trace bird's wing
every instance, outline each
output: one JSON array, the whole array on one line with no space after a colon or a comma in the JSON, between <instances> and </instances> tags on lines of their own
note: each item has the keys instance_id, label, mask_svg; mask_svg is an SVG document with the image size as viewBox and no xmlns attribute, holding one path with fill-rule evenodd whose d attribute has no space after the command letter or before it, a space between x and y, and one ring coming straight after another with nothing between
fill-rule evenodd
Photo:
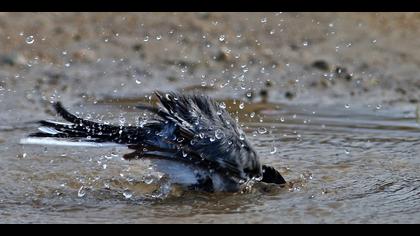
<instances>
[{"instance_id":1,"label":"bird's wing","mask_svg":"<svg viewBox=\"0 0 420 236\"><path fill-rule=\"evenodd\" d=\"M243 132L225 109L213 100L205 96L199 95L194 95L188 96L176 93L168 93L164 94L156 93L161 103L161 116L166 120L173 122L177 132L173 134L184 139L177 143L184 152L193 156L199 156L201 160L211 164L211 165L236 176L240 178L245 178L248 176L243 171L248 169L252 170L260 171L260 167L258 159L256 155L248 155L253 151Z\"/></svg>"}]
</instances>

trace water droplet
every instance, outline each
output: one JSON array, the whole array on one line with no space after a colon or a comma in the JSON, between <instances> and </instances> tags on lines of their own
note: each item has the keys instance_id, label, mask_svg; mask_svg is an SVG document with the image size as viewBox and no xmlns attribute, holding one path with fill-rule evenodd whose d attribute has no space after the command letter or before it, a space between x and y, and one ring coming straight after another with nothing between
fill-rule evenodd
<instances>
[{"instance_id":1,"label":"water droplet","mask_svg":"<svg viewBox=\"0 0 420 236\"><path fill-rule=\"evenodd\" d=\"M313 178L313 174L309 172L305 172L301 174L300 177L302 180L312 180Z\"/></svg>"},{"instance_id":2,"label":"water droplet","mask_svg":"<svg viewBox=\"0 0 420 236\"><path fill-rule=\"evenodd\" d=\"M130 191L126 190L123 192L123 197L124 195L125 199L129 199L132 198L133 195Z\"/></svg>"},{"instance_id":3,"label":"water droplet","mask_svg":"<svg viewBox=\"0 0 420 236\"><path fill-rule=\"evenodd\" d=\"M349 155L350 153L350 151L346 149L345 152L346 155Z\"/></svg>"},{"instance_id":4,"label":"water droplet","mask_svg":"<svg viewBox=\"0 0 420 236\"><path fill-rule=\"evenodd\" d=\"M280 120L281 122L285 122L285 118L283 117L281 117Z\"/></svg>"},{"instance_id":5,"label":"water droplet","mask_svg":"<svg viewBox=\"0 0 420 236\"><path fill-rule=\"evenodd\" d=\"M27 157L27 153L22 153L24 154L19 154L18 153L17 158L26 158Z\"/></svg>"},{"instance_id":6,"label":"water droplet","mask_svg":"<svg viewBox=\"0 0 420 236\"><path fill-rule=\"evenodd\" d=\"M261 19L261 23L266 23L267 22L267 18L265 17Z\"/></svg>"},{"instance_id":7,"label":"water droplet","mask_svg":"<svg viewBox=\"0 0 420 236\"><path fill-rule=\"evenodd\" d=\"M145 36L144 40L142 41L147 42L149 41L149 36Z\"/></svg>"},{"instance_id":8,"label":"water droplet","mask_svg":"<svg viewBox=\"0 0 420 236\"><path fill-rule=\"evenodd\" d=\"M275 154L277 151L277 149L274 145L271 149L270 154Z\"/></svg>"},{"instance_id":9,"label":"water droplet","mask_svg":"<svg viewBox=\"0 0 420 236\"><path fill-rule=\"evenodd\" d=\"M305 47L309 45L309 42L305 41L304 40L303 45Z\"/></svg>"},{"instance_id":10,"label":"water droplet","mask_svg":"<svg viewBox=\"0 0 420 236\"><path fill-rule=\"evenodd\" d=\"M382 105L378 104L376 107L376 110L381 110L382 109Z\"/></svg>"},{"instance_id":11,"label":"water droplet","mask_svg":"<svg viewBox=\"0 0 420 236\"><path fill-rule=\"evenodd\" d=\"M162 37L163 36L160 35L156 36L156 40L158 40L158 41L162 39Z\"/></svg>"},{"instance_id":12,"label":"water droplet","mask_svg":"<svg viewBox=\"0 0 420 236\"><path fill-rule=\"evenodd\" d=\"M266 134L267 133L267 129L264 127L259 127L261 128L257 128L259 129L257 130L259 134Z\"/></svg>"},{"instance_id":13,"label":"water droplet","mask_svg":"<svg viewBox=\"0 0 420 236\"><path fill-rule=\"evenodd\" d=\"M206 87L207 85L208 84L204 81L202 81L201 84L202 87Z\"/></svg>"},{"instance_id":14,"label":"water droplet","mask_svg":"<svg viewBox=\"0 0 420 236\"><path fill-rule=\"evenodd\" d=\"M230 82L229 79L226 83L220 84L220 88L223 88L227 86L227 84L228 86Z\"/></svg>"},{"instance_id":15,"label":"water droplet","mask_svg":"<svg viewBox=\"0 0 420 236\"><path fill-rule=\"evenodd\" d=\"M215 137L218 139L222 139L224 136L225 135L222 130L219 129L215 131Z\"/></svg>"},{"instance_id":16,"label":"water droplet","mask_svg":"<svg viewBox=\"0 0 420 236\"><path fill-rule=\"evenodd\" d=\"M184 158L188 156L188 153L183 150L182 151L182 155Z\"/></svg>"},{"instance_id":17,"label":"water droplet","mask_svg":"<svg viewBox=\"0 0 420 236\"><path fill-rule=\"evenodd\" d=\"M180 143L184 142L185 138L184 137L180 137L175 140L179 143Z\"/></svg>"},{"instance_id":18,"label":"water droplet","mask_svg":"<svg viewBox=\"0 0 420 236\"><path fill-rule=\"evenodd\" d=\"M63 51L62 54L63 55L67 55L67 51Z\"/></svg>"},{"instance_id":19,"label":"water droplet","mask_svg":"<svg viewBox=\"0 0 420 236\"><path fill-rule=\"evenodd\" d=\"M154 180L151 176L147 176L143 178L144 183L145 183L149 185L153 183L154 181Z\"/></svg>"},{"instance_id":20,"label":"water droplet","mask_svg":"<svg viewBox=\"0 0 420 236\"><path fill-rule=\"evenodd\" d=\"M223 102L222 101L219 105L220 108L222 109L226 109L226 104Z\"/></svg>"},{"instance_id":21,"label":"water droplet","mask_svg":"<svg viewBox=\"0 0 420 236\"><path fill-rule=\"evenodd\" d=\"M32 36L28 36L25 40L26 43L29 44L33 44L35 40L34 41L34 36L30 35Z\"/></svg>"},{"instance_id":22,"label":"water droplet","mask_svg":"<svg viewBox=\"0 0 420 236\"><path fill-rule=\"evenodd\" d=\"M193 147L197 142L197 140L193 139L190 141L190 143Z\"/></svg>"},{"instance_id":23,"label":"water droplet","mask_svg":"<svg viewBox=\"0 0 420 236\"><path fill-rule=\"evenodd\" d=\"M275 31L274 29L270 31L270 35L272 35L276 32Z\"/></svg>"},{"instance_id":24,"label":"water droplet","mask_svg":"<svg viewBox=\"0 0 420 236\"><path fill-rule=\"evenodd\" d=\"M242 101L239 105L239 107L241 110L244 109L245 105Z\"/></svg>"},{"instance_id":25,"label":"water droplet","mask_svg":"<svg viewBox=\"0 0 420 236\"><path fill-rule=\"evenodd\" d=\"M213 142L217 139L214 137L210 137L209 141L210 139L210 142Z\"/></svg>"},{"instance_id":26,"label":"water droplet","mask_svg":"<svg viewBox=\"0 0 420 236\"><path fill-rule=\"evenodd\" d=\"M104 170L107 169L107 164L103 164L103 166L102 166Z\"/></svg>"},{"instance_id":27,"label":"water droplet","mask_svg":"<svg viewBox=\"0 0 420 236\"><path fill-rule=\"evenodd\" d=\"M86 194L86 192L84 186L81 186L79 190L78 191L78 197L81 198L85 196Z\"/></svg>"},{"instance_id":28,"label":"water droplet","mask_svg":"<svg viewBox=\"0 0 420 236\"><path fill-rule=\"evenodd\" d=\"M345 107L346 109L350 109L350 105L348 104L346 104Z\"/></svg>"},{"instance_id":29,"label":"water droplet","mask_svg":"<svg viewBox=\"0 0 420 236\"><path fill-rule=\"evenodd\" d=\"M240 140L244 140L245 138L245 136L242 132L239 137Z\"/></svg>"},{"instance_id":30,"label":"water droplet","mask_svg":"<svg viewBox=\"0 0 420 236\"><path fill-rule=\"evenodd\" d=\"M141 81L137 79L135 81L136 84L140 85L141 83Z\"/></svg>"},{"instance_id":31,"label":"water droplet","mask_svg":"<svg viewBox=\"0 0 420 236\"><path fill-rule=\"evenodd\" d=\"M222 42L225 40L225 35L220 35L219 37L219 41Z\"/></svg>"},{"instance_id":32,"label":"water droplet","mask_svg":"<svg viewBox=\"0 0 420 236\"><path fill-rule=\"evenodd\" d=\"M119 122L122 127L125 123L126 122L126 118L121 114L120 113Z\"/></svg>"}]
</instances>

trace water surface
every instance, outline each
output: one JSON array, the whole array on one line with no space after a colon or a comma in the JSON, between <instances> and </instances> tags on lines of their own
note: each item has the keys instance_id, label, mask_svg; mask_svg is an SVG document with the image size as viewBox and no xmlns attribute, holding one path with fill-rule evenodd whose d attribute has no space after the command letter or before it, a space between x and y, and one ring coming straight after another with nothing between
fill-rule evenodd
<instances>
[{"instance_id":1,"label":"water surface","mask_svg":"<svg viewBox=\"0 0 420 236\"><path fill-rule=\"evenodd\" d=\"M250 139L260 154L262 162L277 167L290 183L284 188L259 184L247 192L234 194L207 194L182 191L175 186L168 185L168 180L151 170L147 161L125 161L120 157L129 150L113 146L100 148L20 145L18 141L37 127L33 123L16 124L16 122L4 123L0 128L0 150L2 154L0 160L0 223L196 223L394 223L399 222L420 223L420 189L419 160L420 129L416 119L415 108L409 106L401 108L367 106L351 107L344 105L318 107L314 106L274 104L266 105L247 104L242 111L231 101L226 101L231 111L240 111L239 117ZM91 105L84 108L70 108L86 115L88 110L100 114L118 114L122 107L116 103ZM138 113L131 109L123 109L128 122L136 120Z\"/></svg>"}]
</instances>

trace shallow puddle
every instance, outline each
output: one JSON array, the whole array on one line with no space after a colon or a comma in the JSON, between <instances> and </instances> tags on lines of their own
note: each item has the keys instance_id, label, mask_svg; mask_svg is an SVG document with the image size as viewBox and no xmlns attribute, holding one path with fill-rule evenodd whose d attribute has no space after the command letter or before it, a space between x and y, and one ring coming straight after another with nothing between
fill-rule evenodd
<instances>
[{"instance_id":1,"label":"shallow puddle","mask_svg":"<svg viewBox=\"0 0 420 236\"><path fill-rule=\"evenodd\" d=\"M262 161L279 168L289 183L286 187L280 188L274 186L258 184L246 193L228 194L208 194L184 192L150 169L147 161L125 161L120 158L128 150L118 147L107 147L99 148L20 145L18 140L35 129L36 125L28 123L18 126L3 124L0 134L0 150L2 154L0 161L0 216L1 222L106 223L175 222L261 223L362 222L403 222L420 223L420 177L418 173L420 162L418 158L420 130L416 118L415 109L410 107L392 110L388 108L335 106L329 107L303 106L290 106L282 104L250 104L245 102L242 109L236 108L242 101L226 101L227 109L239 111L238 116L252 142L260 154ZM111 102L72 109L86 116L89 111L107 116L110 120L117 119L121 108L128 121L137 119L139 112L129 107L143 101L132 99L127 101ZM113 117L108 114L118 114Z\"/></svg>"}]
</instances>

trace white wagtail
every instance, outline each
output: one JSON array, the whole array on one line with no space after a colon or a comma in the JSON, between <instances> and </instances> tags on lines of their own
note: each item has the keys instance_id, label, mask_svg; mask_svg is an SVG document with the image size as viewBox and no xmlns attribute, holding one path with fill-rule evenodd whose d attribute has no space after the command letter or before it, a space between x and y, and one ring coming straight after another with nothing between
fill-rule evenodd
<instances>
[{"instance_id":1,"label":"white wagtail","mask_svg":"<svg viewBox=\"0 0 420 236\"><path fill-rule=\"evenodd\" d=\"M39 132L31 134L30 138L52 138L73 141L84 141L98 143L112 143L125 145L134 151L123 156L125 160L148 158L158 170L168 175L172 183L179 184L193 190L212 192L239 192L248 181L259 181L281 185L287 183L279 172L272 167L260 164L260 158L247 139L244 132L226 110L224 106L206 96L198 95L185 95L171 92L163 94L155 92L160 102L158 107L144 105L137 107L152 112L156 116L138 126L123 126L102 124L80 118L68 112L59 102L54 104L55 111L68 122L46 121L40 121L41 126Z\"/></svg>"}]
</instances>

